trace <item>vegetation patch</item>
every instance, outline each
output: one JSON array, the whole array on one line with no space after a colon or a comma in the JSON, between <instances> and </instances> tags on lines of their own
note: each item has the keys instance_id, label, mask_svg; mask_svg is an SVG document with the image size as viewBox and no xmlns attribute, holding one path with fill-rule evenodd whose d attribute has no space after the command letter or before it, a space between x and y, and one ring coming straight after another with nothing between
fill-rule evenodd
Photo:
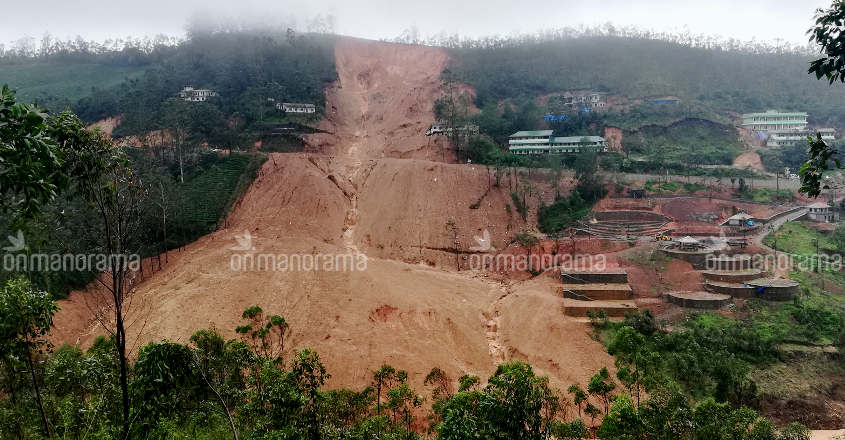
<instances>
[{"instance_id":1,"label":"vegetation patch","mask_svg":"<svg viewBox=\"0 0 845 440\"><path fill-rule=\"evenodd\" d=\"M830 236L809 227L802 222L795 221L786 223L779 229L775 232L767 235L763 241L764 244L777 250L799 255L815 255L817 250L821 252L833 251L837 251L837 244L832 240Z\"/></svg>"}]
</instances>

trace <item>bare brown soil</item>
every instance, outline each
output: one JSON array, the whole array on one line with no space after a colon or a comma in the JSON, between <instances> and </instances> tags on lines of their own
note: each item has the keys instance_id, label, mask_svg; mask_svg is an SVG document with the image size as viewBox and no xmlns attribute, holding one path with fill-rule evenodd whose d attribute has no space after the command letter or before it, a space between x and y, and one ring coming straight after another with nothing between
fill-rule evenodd
<instances>
[{"instance_id":1,"label":"bare brown soil","mask_svg":"<svg viewBox=\"0 0 845 440\"><path fill-rule=\"evenodd\" d=\"M328 385L359 388L369 382L373 370L385 362L408 371L413 382L421 391L423 377L434 365L456 378L465 373L488 377L500 361L526 359L558 387L585 381L600 368L614 363L601 344L590 338L588 324L563 316L562 299L555 294L556 279L546 275L525 281L513 281L497 275L454 269L468 265L469 250L487 230L494 249L506 249L513 234L535 223L537 203L555 193L542 176L510 174L497 179L483 166L446 164L454 155L439 141L422 135L433 119L431 109L439 93L439 76L448 59L440 49L343 39L335 48L339 78L327 94L328 117L320 127L331 133L309 136L309 153L271 155L256 180L229 216L225 227L168 256L170 263L138 287L133 294L137 304L128 333L135 346L165 338L185 343L196 329L214 327L230 338L243 310L254 304L286 318L292 327L287 348L316 348L333 377ZM367 255L366 270L233 270L233 263L247 255L355 255ZM75 292L62 303L51 339L87 347L104 330L91 317L85 292ZM526 221L514 208L510 193L532 182ZM246 230L252 235L254 251L232 250Z\"/></svg>"},{"instance_id":2,"label":"bare brown soil","mask_svg":"<svg viewBox=\"0 0 845 440\"><path fill-rule=\"evenodd\" d=\"M766 171L761 161L759 154L755 151L747 151L737 156L734 160L733 166L738 167L750 167L759 171Z\"/></svg>"}]
</instances>

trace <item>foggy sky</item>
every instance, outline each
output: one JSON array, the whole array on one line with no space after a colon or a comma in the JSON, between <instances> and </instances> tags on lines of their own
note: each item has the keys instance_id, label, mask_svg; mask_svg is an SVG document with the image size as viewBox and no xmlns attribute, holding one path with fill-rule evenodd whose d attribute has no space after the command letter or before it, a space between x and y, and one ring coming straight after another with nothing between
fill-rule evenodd
<instances>
[{"instance_id":1,"label":"foggy sky","mask_svg":"<svg viewBox=\"0 0 845 440\"><path fill-rule=\"evenodd\" d=\"M375 39L396 37L405 29L416 27L422 37L443 32L471 36L504 35L571 26L603 24L609 22L619 26L630 26L657 31L684 31L743 40L774 41L778 39L794 44L806 44L805 30L811 26L815 8L830 6L831 0L562 0L541 1L471 0L312 0L308 1L266 0L0 0L6 18L0 30L0 42L8 43L24 36L39 38L46 32L61 39L78 36L99 41L113 37L166 35L183 36L186 22L192 17L216 16L246 22L257 20L291 24L304 28L308 20L319 14L335 16L335 33Z\"/></svg>"}]
</instances>

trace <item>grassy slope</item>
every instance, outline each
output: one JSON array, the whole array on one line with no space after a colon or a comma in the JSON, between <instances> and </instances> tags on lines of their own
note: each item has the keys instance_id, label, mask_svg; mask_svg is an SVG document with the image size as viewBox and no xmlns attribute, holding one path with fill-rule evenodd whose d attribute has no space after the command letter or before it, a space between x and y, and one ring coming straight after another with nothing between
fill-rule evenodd
<instances>
[{"instance_id":1,"label":"grassy slope","mask_svg":"<svg viewBox=\"0 0 845 440\"><path fill-rule=\"evenodd\" d=\"M138 77L143 71L145 67L134 67L116 66L94 63L85 63L33 62L24 64L6 65L0 65L0 82L8 83L11 88L16 90L18 98L23 102L49 100L62 101L66 100L72 102L89 95L94 87L102 89L120 84L124 79Z\"/></svg>"},{"instance_id":2,"label":"grassy slope","mask_svg":"<svg viewBox=\"0 0 845 440\"><path fill-rule=\"evenodd\" d=\"M776 233L767 235L763 240L766 245L791 254L806 255L815 254L816 250L813 240L819 240L819 250L822 251L828 250L835 251L836 247L827 235L810 228L799 222L790 222L783 225ZM775 241L777 245L775 248Z\"/></svg>"}]
</instances>

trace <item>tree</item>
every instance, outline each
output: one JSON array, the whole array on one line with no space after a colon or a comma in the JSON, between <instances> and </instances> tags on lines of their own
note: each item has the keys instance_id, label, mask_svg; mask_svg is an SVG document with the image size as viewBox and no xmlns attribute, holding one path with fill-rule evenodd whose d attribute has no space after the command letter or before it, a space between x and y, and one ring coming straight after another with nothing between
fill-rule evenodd
<instances>
[{"instance_id":1,"label":"tree","mask_svg":"<svg viewBox=\"0 0 845 440\"><path fill-rule=\"evenodd\" d=\"M261 357L274 363L282 363L282 357L285 347L285 341L289 325L283 317L276 315L272 315L265 318L262 308L256 305L243 310L242 318L250 321L246 324L236 327L235 332L243 336L244 340L249 342L254 352Z\"/></svg>"},{"instance_id":2,"label":"tree","mask_svg":"<svg viewBox=\"0 0 845 440\"><path fill-rule=\"evenodd\" d=\"M4 363L8 363L18 356L24 356L31 379L31 383L40 415L43 433L49 437L51 433L45 410L42 401L41 393L33 360L33 352L48 343L44 338L52 325L52 318L58 307L47 292L34 290L28 281L22 278L8 280L0 293L0 354Z\"/></svg>"},{"instance_id":3,"label":"tree","mask_svg":"<svg viewBox=\"0 0 845 440\"><path fill-rule=\"evenodd\" d=\"M391 366L385 364L373 373L373 385L376 395L377 411L377 415L381 415L381 397L383 390L389 390L397 379L397 371Z\"/></svg>"},{"instance_id":4,"label":"tree","mask_svg":"<svg viewBox=\"0 0 845 440\"><path fill-rule=\"evenodd\" d=\"M605 408L605 414L609 412L610 395L617 385L612 380L606 367L603 367L596 375L592 376L589 382L587 391L591 394L602 398Z\"/></svg>"},{"instance_id":5,"label":"tree","mask_svg":"<svg viewBox=\"0 0 845 440\"><path fill-rule=\"evenodd\" d=\"M548 421L544 417L544 411L551 406L557 405L557 401L551 401L547 398L550 394L547 379L535 376L531 367L523 362L516 361L510 363L500 364L493 376L489 378L488 384L480 401L481 411L491 427L493 438L500 439L544 439L549 428Z\"/></svg>"},{"instance_id":6,"label":"tree","mask_svg":"<svg viewBox=\"0 0 845 440\"><path fill-rule=\"evenodd\" d=\"M820 49L824 56L810 62L808 73L815 75L817 79L825 78L832 84L837 81L845 83L845 36L842 31L842 23L845 18L845 0L834 0L830 8L816 10L815 25L808 32L810 36L810 41L815 43ZM841 152L833 146L828 144L822 139L821 134L817 134L815 138L809 138L807 150L809 158L799 170L802 185L799 191L807 194L812 197L818 197L821 192L821 182L823 173L831 168L830 161L838 169L842 169Z\"/></svg>"},{"instance_id":7,"label":"tree","mask_svg":"<svg viewBox=\"0 0 845 440\"><path fill-rule=\"evenodd\" d=\"M424 380L424 385L429 385L435 387L432 391L432 398L436 401L445 398L451 397L452 391L450 381L448 376L444 371L437 367L433 367Z\"/></svg>"},{"instance_id":8,"label":"tree","mask_svg":"<svg viewBox=\"0 0 845 440\"><path fill-rule=\"evenodd\" d=\"M553 438L569 440L579 440L587 438L589 435L589 430L582 420L579 418L569 422L558 423L553 426L552 430Z\"/></svg>"},{"instance_id":9,"label":"tree","mask_svg":"<svg viewBox=\"0 0 845 440\"><path fill-rule=\"evenodd\" d=\"M590 416L591 420L591 425L594 429L595 425L595 418L601 415L601 410L592 404L593 403L588 402L584 411L586 415Z\"/></svg>"},{"instance_id":10,"label":"tree","mask_svg":"<svg viewBox=\"0 0 845 440\"><path fill-rule=\"evenodd\" d=\"M603 421L598 431L599 438L609 440L634 440L642 438L643 426L633 402L629 396L624 394L620 394L615 398L611 409Z\"/></svg>"},{"instance_id":11,"label":"tree","mask_svg":"<svg viewBox=\"0 0 845 440\"><path fill-rule=\"evenodd\" d=\"M295 382L299 391L302 395L304 400L303 416L308 438L316 440L320 438L320 421L318 411L322 397L320 389L330 377L316 352L308 348L297 351L292 364L290 374Z\"/></svg>"},{"instance_id":12,"label":"tree","mask_svg":"<svg viewBox=\"0 0 845 440\"><path fill-rule=\"evenodd\" d=\"M138 270L137 251L142 245L141 229L144 204L148 193L145 185L129 168L123 155L109 148L111 143L102 138L103 154L114 154L107 173L82 181L80 187L86 199L92 206L96 215L94 223L100 238L100 249L107 258L104 273L96 278L103 288L108 298L103 303L109 304L108 309L97 309L96 318L113 337L116 345L120 367L120 379L122 394L123 418L123 438L128 439L130 432L130 398L128 386L129 374L127 332L127 318L132 308L132 294L136 280L132 275ZM105 317L110 308L112 317Z\"/></svg>"},{"instance_id":13,"label":"tree","mask_svg":"<svg viewBox=\"0 0 845 440\"><path fill-rule=\"evenodd\" d=\"M568 392L573 395L573 402L576 406L578 411L578 416L580 420L582 413L582 407L583 403L587 401L588 397L586 393L578 384L573 384L568 388Z\"/></svg>"},{"instance_id":14,"label":"tree","mask_svg":"<svg viewBox=\"0 0 845 440\"><path fill-rule=\"evenodd\" d=\"M413 419L412 414L413 409L422 406L422 398L418 396L406 381L402 381L399 385L388 391L387 395L388 401L388 406L394 411L394 421L396 421L397 416L401 416L404 421L406 431L410 433Z\"/></svg>"},{"instance_id":15,"label":"tree","mask_svg":"<svg viewBox=\"0 0 845 440\"><path fill-rule=\"evenodd\" d=\"M35 106L16 102L14 92L10 91L8 85L4 85L0 91L0 197L0 207L20 214L25 218L32 218L39 212L42 203L51 201L67 183L67 179L62 170L62 158L60 146L49 134L49 121L47 113Z\"/></svg>"},{"instance_id":16,"label":"tree","mask_svg":"<svg viewBox=\"0 0 845 440\"><path fill-rule=\"evenodd\" d=\"M141 348L133 368L132 392L137 399L133 408L134 416L142 425L142 432L147 433L155 427L160 419L167 417L184 417L186 411L199 399L203 381L195 369L192 350L186 345L165 341L160 343L149 343Z\"/></svg>"},{"instance_id":17,"label":"tree","mask_svg":"<svg viewBox=\"0 0 845 440\"><path fill-rule=\"evenodd\" d=\"M437 120L443 122L447 125L448 135L456 151L456 156L460 162L462 159L461 155L466 146L469 136L469 132L461 129L467 124L469 109L469 97L460 91L458 83L454 75L449 69L445 69L441 74L441 89L444 95L434 103L434 113Z\"/></svg>"},{"instance_id":18,"label":"tree","mask_svg":"<svg viewBox=\"0 0 845 440\"><path fill-rule=\"evenodd\" d=\"M617 373L617 377L626 387L631 395L636 395L637 403L639 407L640 399L640 352L643 348L645 343L645 336L630 326L624 326L618 330L612 340L608 345L608 352L616 356L617 360L617 364L622 364Z\"/></svg>"},{"instance_id":19,"label":"tree","mask_svg":"<svg viewBox=\"0 0 845 440\"><path fill-rule=\"evenodd\" d=\"M241 337L244 343L249 345L248 358L247 364L250 370L250 375L255 387L255 396L258 403L257 410L260 415L266 415L268 404L266 400L272 393L270 381L279 381L279 386L288 387L279 376L278 370L283 364L283 355L286 335L289 327L285 319L277 315L265 316L263 310L260 306L256 305L243 310L242 318L248 320L247 324L237 326L235 330Z\"/></svg>"},{"instance_id":20,"label":"tree","mask_svg":"<svg viewBox=\"0 0 845 440\"><path fill-rule=\"evenodd\" d=\"M232 416L232 412L239 399L245 385L242 370L242 366L247 360L245 344L232 340L224 342L223 338L214 330L199 330L190 337L190 342L194 344L193 355L194 366L204 382L212 392L220 404L223 414L228 420L234 439L239 440L239 434Z\"/></svg>"},{"instance_id":21,"label":"tree","mask_svg":"<svg viewBox=\"0 0 845 440\"><path fill-rule=\"evenodd\" d=\"M811 42L816 42L824 56L810 62L808 73L815 75L817 79L826 78L832 85L836 80L845 83L845 37L842 33L842 24L845 19L845 0L834 0L830 8L826 9L817 8L814 27L808 30Z\"/></svg>"}]
</instances>

